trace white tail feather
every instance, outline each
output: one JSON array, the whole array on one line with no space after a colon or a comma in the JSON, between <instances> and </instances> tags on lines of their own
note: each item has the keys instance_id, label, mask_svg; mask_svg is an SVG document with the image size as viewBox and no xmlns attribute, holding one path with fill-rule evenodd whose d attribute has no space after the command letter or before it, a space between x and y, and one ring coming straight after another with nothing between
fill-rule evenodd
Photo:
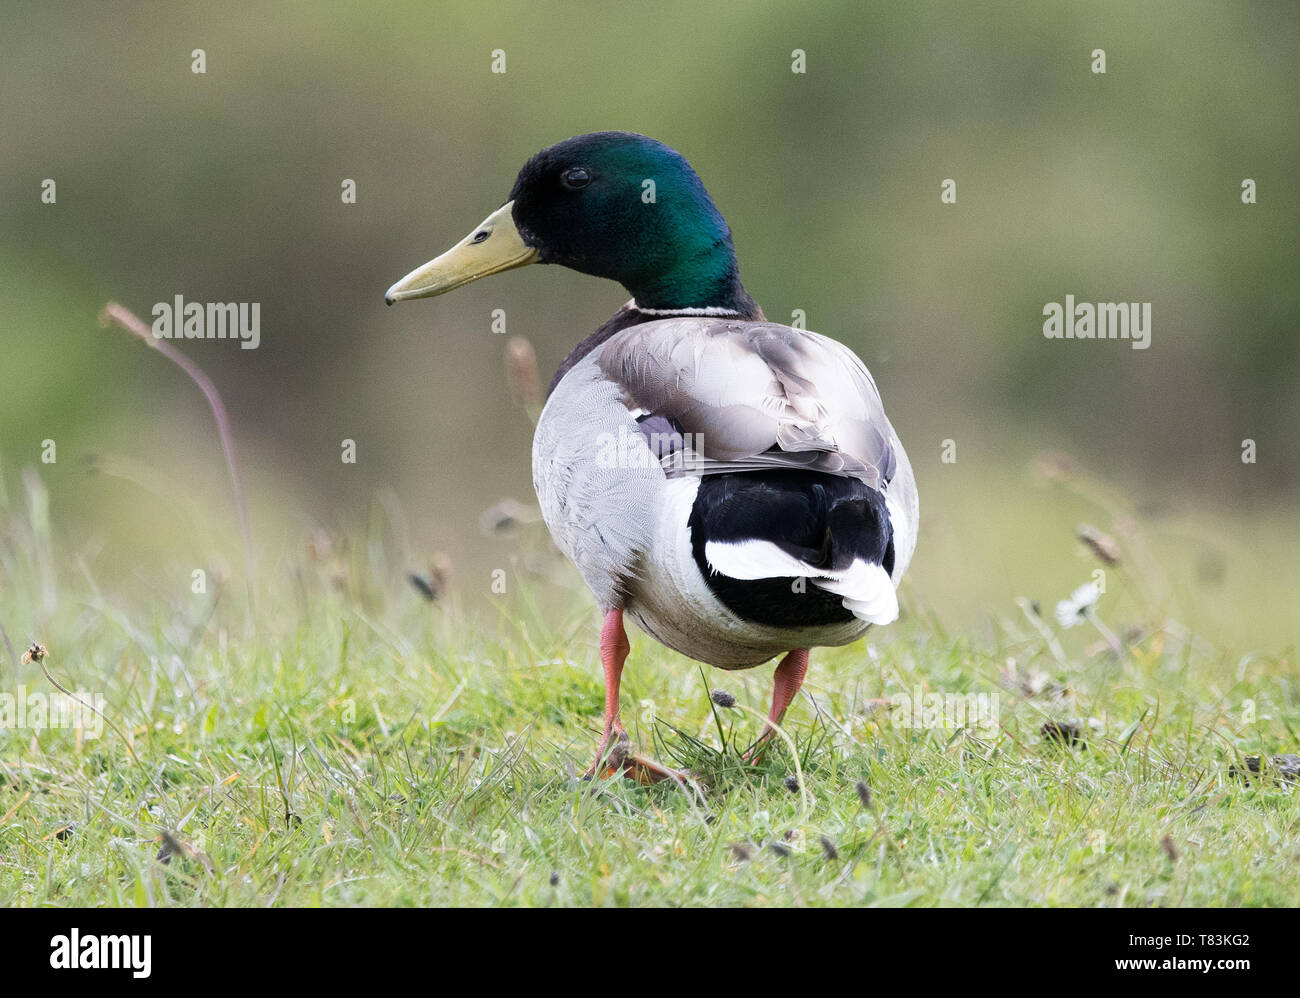
<instances>
[{"instance_id":1,"label":"white tail feather","mask_svg":"<svg viewBox=\"0 0 1300 998\"><path fill-rule=\"evenodd\" d=\"M705 558L714 571L734 579L749 580L784 577L809 577L820 574L819 570L800 561L770 541L750 539L737 542L708 541L705 546Z\"/></svg>"},{"instance_id":2,"label":"white tail feather","mask_svg":"<svg viewBox=\"0 0 1300 998\"><path fill-rule=\"evenodd\" d=\"M734 579L747 580L788 577L806 577L817 587L844 597L842 604L856 616L873 624L884 625L897 619L899 612L896 593L891 578L882 566L859 559L842 571L829 571L806 564L769 541L751 539L733 543L710 541L705 545L705 557L712 570Z\"/></svg>"},{"instance_id":3,"label":"white tail feather","mask_svg":"<svg viewBox=\"0 0 1300 998\"><path fill-rule=\"evenodd\" d=\"M856 617L881 626L897 619L899 612L896 594L892 581L881 565L856 559L849 569L836 578L814 579L814 584L828 591L845 597L844 604Z\"/></svg>"}]
</instances>

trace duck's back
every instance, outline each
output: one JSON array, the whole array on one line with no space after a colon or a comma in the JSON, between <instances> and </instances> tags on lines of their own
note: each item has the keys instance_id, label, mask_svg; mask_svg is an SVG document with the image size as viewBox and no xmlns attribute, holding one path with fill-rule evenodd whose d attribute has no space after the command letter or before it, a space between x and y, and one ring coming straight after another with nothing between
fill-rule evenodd
<instances>
[{"instance_id":1,"label":"duck's back","mask_svg":"<svg viewBox=\"0 0 1300 998\"><path fill-rule=\"evenodd\" d=\"M910 465L887 419L874 382L861 361L842 344L814 333L766 322L690 316L642 322L616 332L575 360L555 387L539 422L534 445L534 479L544 516L557 543L578 566L603 609L624 606L657 638L687 655L719 665L752 665L799 642L836 645L856 639L869 623L888 619L896 585L914 549L917 501Z\"/></svg>"}]
</instances>

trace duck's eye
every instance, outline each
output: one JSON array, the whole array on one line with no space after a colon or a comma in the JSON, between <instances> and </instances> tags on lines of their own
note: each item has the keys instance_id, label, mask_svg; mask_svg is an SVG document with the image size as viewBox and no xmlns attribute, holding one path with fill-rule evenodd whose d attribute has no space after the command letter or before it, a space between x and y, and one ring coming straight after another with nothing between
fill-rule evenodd
<instances>
[{"instance_id":1,"label":"duck's eye","mask_svg":"<svg viewBox=\"0 0 1300 998\"><path fill-rule=\"evenodd\" d=\"M571 190L575 190L583 188L591 182L592 177L588 170L581 168L571 168L562 174L562 179L565 186Z\"/></svg>"}]
</instances>

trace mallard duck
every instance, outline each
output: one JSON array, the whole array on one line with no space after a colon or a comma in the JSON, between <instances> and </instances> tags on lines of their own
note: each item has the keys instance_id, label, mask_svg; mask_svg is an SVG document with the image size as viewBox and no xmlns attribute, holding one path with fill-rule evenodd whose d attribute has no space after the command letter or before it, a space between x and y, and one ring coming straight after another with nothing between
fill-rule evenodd
<instances>
[{"instance_id":1,"label":"mallard duck","mask_svg":"<svg viewBox=\"0 0 1300 998\"><path fill-rule=\"evenodd\" d=\"M533 263L551 263L620 282L632 298L566 356L552 380L532 445L533 478L543 517L557 545L577 567L603 615L599 646L605 681L604 733L590 775L622 771L643 783L681 775L633 752L619 715L620 678L630 647L623 622L626 614L658 642L693 659L727 670L751 668L778 657L769 720L749 756L756 758L805 680L811 647L844 645L899 616L896 589L912 557L917 537L918 501L913 472L867 367L849 348L823 335L768 321L741 283L731 232L697 174L681 154L659 141L633 133L601 132L576 136L540 151L523 166L507 201L447 252L400 279L385 295L388 303L442 294L481 277Z\"/></svg>"}]
</instances>

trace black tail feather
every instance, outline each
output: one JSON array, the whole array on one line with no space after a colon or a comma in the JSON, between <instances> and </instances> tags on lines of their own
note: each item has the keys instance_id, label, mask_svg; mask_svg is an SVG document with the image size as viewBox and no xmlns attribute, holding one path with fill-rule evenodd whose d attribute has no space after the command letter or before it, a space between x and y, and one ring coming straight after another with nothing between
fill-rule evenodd
<instances>
[{"instance_id":1,"label":"black tail feather","mask_svg":"<svg viewBox=\"0 0 1300 998\"><path fill-rule=\"evenodd\" d=\"M694 558L711 590L724 605L743 618L774 626L812 626L843 622L853 618L838 596L811 586L797 586L792 578L736 580L712 571L704 554L707 542L767 541L814 569L839 572L859 558L881 566L892 574L894 555L892 528L883 495L857 479L813 472L778 470L705 476L701 480L689 522Z\"/></svg>"}]
</instances>

